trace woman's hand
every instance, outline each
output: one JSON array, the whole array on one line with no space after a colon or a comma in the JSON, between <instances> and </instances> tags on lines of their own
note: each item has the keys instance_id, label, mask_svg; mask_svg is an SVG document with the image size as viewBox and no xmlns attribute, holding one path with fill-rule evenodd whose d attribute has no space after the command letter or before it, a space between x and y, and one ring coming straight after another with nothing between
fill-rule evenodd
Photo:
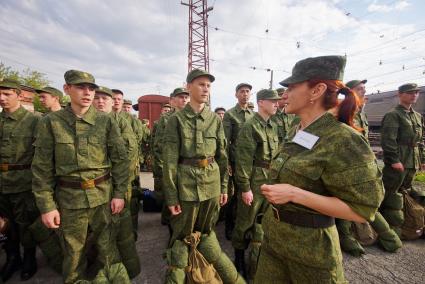
<instances>
[{"instance_id":1,"label":"woman's hand","mask_svg":"<svg viewBox=\"0 0 425 284\"><path fill-rule=\"evenodd\" d=\"M267 185L265 184L260 187L262 193L268 201L272 204L285 204L289 202L292 202L296 193L297 188L289 184L279 184Z\"/></svg>"}]
</instances>

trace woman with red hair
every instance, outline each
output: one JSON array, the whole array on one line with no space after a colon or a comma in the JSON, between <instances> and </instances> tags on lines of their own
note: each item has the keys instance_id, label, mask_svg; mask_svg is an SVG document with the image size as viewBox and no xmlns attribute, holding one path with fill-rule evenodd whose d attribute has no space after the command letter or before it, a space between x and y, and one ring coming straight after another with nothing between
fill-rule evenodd
<instances>
[{"instance_id":1,"label":"woman with red hair","mask_svg":"<svg viewBox=\"0 0 425 284\"><path fill-rule=\"evenodd\" d=\"M345 283L338 234L335 225L335 218L361 222L372 221L384 195L380 171L377 165L375 157L367 142L353 126L353 118L358 105L358 97L342 83L346 58L341 56L323 56L314 58L308 58L297 62L292 71L292 75L279 84L288 88L284 95L287 102L286 113L297 114L301 121L289 134L289 142L284 144L278 157L271 163L271 184L261 186L262 193L271 204L262 221L265 235L260 256L255 283ZM336 117L327 111L337 106ZM346 98L339 103L337 98L340 93Z\"/></svg>"}]
</instances>

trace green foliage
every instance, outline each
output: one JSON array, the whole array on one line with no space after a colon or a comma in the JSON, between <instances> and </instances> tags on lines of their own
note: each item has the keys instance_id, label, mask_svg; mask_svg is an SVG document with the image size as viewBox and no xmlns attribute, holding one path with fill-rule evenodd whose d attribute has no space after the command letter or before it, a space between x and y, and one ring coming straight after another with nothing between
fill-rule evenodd
<instances>
[{"instance_id":1,"label":"green foliage","mask_svg":"<svg viewBox=\"0 0 425 284\"><path fill-rule=\"evenodd\" d=\"M10 78L18 81L22 84L36 89L40 89L48 85L50 82L44 73L43 73L27 68L20 72L20 71L12 69L12 67L8 66L0 62L0 78ZM41 112L45 112L47 111L41 104L39 100L38 96L34 96L34 103L33 101L35 111Z\"/></svg>"}]
</instances>

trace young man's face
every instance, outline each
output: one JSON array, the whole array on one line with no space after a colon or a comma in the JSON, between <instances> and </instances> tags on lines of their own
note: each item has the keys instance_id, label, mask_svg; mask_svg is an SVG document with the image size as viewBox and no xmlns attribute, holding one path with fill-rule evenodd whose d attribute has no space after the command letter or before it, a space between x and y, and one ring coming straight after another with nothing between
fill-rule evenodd
<instances>
[{"instance_id":1,"label":"young man's face","mask_svg":"<svg viewBox=\"0 0 425 284\"><path fill-rule=\"evenodd\" d=\"M219 119L223 120L225 112L224 110L220 110L216 111L216 114L221 118Z\"/></svg>"},{"instance_id":2,"label":"young man's face","mask_svg":"<svg viewBox=\"0 0 425 284\"><path fill-rule=\"evenodd\" d=\"M113 93L113 108L117 111L118 111L122 110L123 104L123 95L119 93Z\"/></svg>"},{"instance_id":3,"label":"young man's face","mask_svg":"<svg viewBox=\"0 0 425 284\"><path fill-rule=\"evenodd\" d=\"M267 115L271 116L275 114L277 110L279 100L260 100L259 99L258 104L259 109L262 109Z\"/></svg>"},{"instance_id":4,"label":"young man's face","mask_svg":"<svg viewBox=\"0 0 425 284\"><path fill-rule=\"evenodd\" d=\"M399 93L399 99L401 104L407 105L411 105L416 103L419 96L419 91L411 91L407 92Z\"/></svg>"},{"instance_id":5,"label":"young man's face","mask_svg":"<svg viewBox=\"0 0 425 284\"><path fill-rule=\"evenodd\" d=\"M122 110L125 112L130 113L131 112L131 108L132 106L128 104L124 104Z\"/></svg>"},{"instance_id":6,"label":"young man's face","mask_svg":"<svg viewBox=\"0 0 425 284\"><path fill-rule=\"evenodd\" d=\"M209 99L210 91L211 87L211 83L210 79L206 76L200 76L202 77L195 78L192 82L187 84L187 88L190 94L190 100L195 102L199 104L203 103L207 103Z\"/></svg>"},{"instance_id":7,"label":"young man's face","mask_svg":"<svg viewBox=\"0 0 425 284\"><path fill-rule=\"evenodd\" d=\"M107 113L110 113L112 110L113 103L113 99L109 96L105 94L100 93L96 93L94 97L93 104L95 108L99 111Z\"/></svg>"},{"instance_id":8,"label":"young man's face","mask_svg":"<svg viewBox=\"0 0 425 284\"><path fill-rule=\"evenodd\" d=\"M249 102L251 95L251 90L247 86L243 86L238 89L236 93L236 96L240 105L245 105Z\"/></svg>"},{"instance_id":9,"label":"young man's face","mask_svg":"<svg viewBox=\"0 0 425 284\"><path fill-rule=\"evenodd\" d=\"M189 101L189 99L190 99L188 94L178 94L174 99L174 104L176 108L180 110L184 108Z\"/></svg>"},{"instance_id":10,"label":"young man's face","mask_svg":"<svg viewBox=\"0 0 425 284\"><path fill-rule=\"evenodd\" d=\"M39 97L40 102L45 108L50 109L51 109L53 105L59 102L59 98L56 96L52 96L51 94L42 92L38 95Z\"/></svg>"},{"instance_id":11,"label":"young man's face","mask_svg":"<svg viewBox=\"0 0 425 284\"><path fill-rule=\"evenodd\" d=\"M9 109L13 109L19 106L20 96L18 93L18 90L12 89L6 89L0 88L0 106L4 109L8 110Z\"/></svg>"},{"instance_id":12,"label":"young man's face","mask_svg":"<svg viewBox=\"0 0 425 284\"><path fill-rule=\"evenodd\" d=\"M162 107L161 111L161 115L162 114L170 112L171 108L167 106L168 107Z\"/></svg>"},{"instance_id":13,"label":"young man's face","mask_svg":"<svg viewBox=\"0 0 425 284\"><path fill-rule=\"evenodd\" d=\"M64 85L64 89L65 93L69 95L71 100L71 104L77 105L78 106L82 108L89 107L92 103L94 98L95 92L95 86L93 85L84 83L84 84L73 85L69 85L69 84Z\"/></svg>"}]
</instances>

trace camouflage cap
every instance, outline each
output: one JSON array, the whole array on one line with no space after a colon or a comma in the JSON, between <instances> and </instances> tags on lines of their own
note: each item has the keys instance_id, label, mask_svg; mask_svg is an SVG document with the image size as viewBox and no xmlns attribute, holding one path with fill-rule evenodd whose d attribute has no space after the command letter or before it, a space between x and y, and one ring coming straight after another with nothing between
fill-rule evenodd
<instances>
[{"instance_id":1,"label":"camouflage cap","mask_svg":"<svg viewBox=\"0 0 425 284\"><path fill-rule=\"evenodd\" d=\"M287 87L288 85L303 82L311 79L326 80L337 80L342 81L343 79L344 71L346 63L346 56L321 56L319 57L313 57L304 59L296 63L292 70L292 75L280 82L281 85Z\"/></svg>"},{"instance_id":2,"label":"camouflage cap","mask_svg":"<svg viewBox=\"0 0 425 284\"><path fill-rule=\"evenodd\" d=\"M277 88L276 91L280 97L281 96L283 95L283 94L286 90L286 88L282 88L284 87L280 88Z\"/></svg>"},{"instance_id":3,"label":"camouflage cap","mask_svg":"<svg viewBox=\"0 0 425 284\"><path fill-rule=\"evenodd\" d=\"M236 93L240 88L244 87L248 87L251 91L252 89L252 85L251 85L247 83L239 83L236 87L236 89L235 87Z\"/></svg>"},{"instance_id":4,"label":"camouflage cap","mask_svg":"<svg viewBox=\"0 0 425 284\"><path fill-rule=\"evenodd\" d=\"M112 94L113 94L111 89L108 88L103 86L99 86L96 90L96 94L103 94L111 97L112 99Z\"/></svg>"},{"instance_id":5,"label":"camouflage cap","mask_svg":"<svg viewBox=\"0 0 425 284\"><path fill-rule=\"evenodd\" d=\"M416 83L409 83L401 85L398 89L399 93L403 93L415 91L419 91L420 89Z\"/></svg>"},{"instance_id":6,"label":"camouflage cap","mask_svg":"<svg viewBox=\"0 0 425 284\"><path fill-rule=\"evenodd\" d=\"M7 78L0 80L0 86L1 88L14 89L21 90L21 88L20 83L16 80L11 79Z\"/></svg>"},{"instance_id":7,"label":"camouflage cap","mask_svg":"<svg viewBox=\"0 0 425 284\"><path fill-rule=\"evenodd\" d=\"M162 108L169 107L167 108L171 108L171 105L168 103L166 103L162 105Z\"/></svg>"},{"instance_id":8,"label":"camouflage cap","mask_svg":"<svg viewBox=\"0 0 425 284\"><path fill-rule=\"evenodd\" d=\"M188 91L184 88L180 87L175 89L174 90L171 96L171 97L175 97L181 94L185 94L189 95Z\"/></svg>"},{"instance_id":9,"label":"camouflage cap","mask_svg":"<svg viewBox=\"0 0 425 284\"><path fill-rule=\"evenodd\" d=\"M90 84L98 88L98 85L95 84L95 79L92 74L86 72L75 70L69 70L65 72L64 77L66 83L69 84L73 85L82 84Z\"/></svg>"},{"instance_id":10,"label":"camouflage cap","mask_svg":"<svg viewBox=\"0 0 425 284\"><path fill-rule=\"evenodd\" d=\"M123 104L126 105L132 105L132 101L130 100L124 99L124 100Z\"/></svg>"},{"instance_id":11,"label":"camouflage cap","mask_svg":"<svg viewBox=\"0 0 425 284\"><path fill-rule=\"evenodd\" d=\"M215 77L208 72L204 70L198 69L194 69L188 73L186 80L187 83L190 83L195 79L199 77L205 76L209 78L211 82L213 82L215 81Z\"/></svg>"},{"instance_id":12,"label":"camouflage cap","mask_svg":"<svg viewBox=\"0 0 425 284\"><path fill-rule=\"evenodd\" d=\"M258 91L256 95L257 97L257 101L260 100L280 100L281 98L280 96L279 98L277 91L275 90L265 89L261 89L263 90Z\"/></svg>"},{"instance_id":13,"label":"camouflage cap","mask_svg":"<svg viewBox=\"0 0 425 284\"><path fill-rule=\"evenodd\" d=\"M41 89L36 90L36 91L38 94L43 93L47 93L53 96L55 96L61 98L63 97L63 93L59 90L53 87L49 86L48 86Z\"/></svg>"},{"instance_id":14,"label":"camouflage cap","mask_svg":"<svg viewBox=\"0 0 425 284\"><path fill-rule=\"evenodd\" d=\"M359 85L360 84L366 84L367 82L367 80L366 79L362 80L352 80L344 84L349 88L352 89Z\"/></svg>"}]
</instances>

